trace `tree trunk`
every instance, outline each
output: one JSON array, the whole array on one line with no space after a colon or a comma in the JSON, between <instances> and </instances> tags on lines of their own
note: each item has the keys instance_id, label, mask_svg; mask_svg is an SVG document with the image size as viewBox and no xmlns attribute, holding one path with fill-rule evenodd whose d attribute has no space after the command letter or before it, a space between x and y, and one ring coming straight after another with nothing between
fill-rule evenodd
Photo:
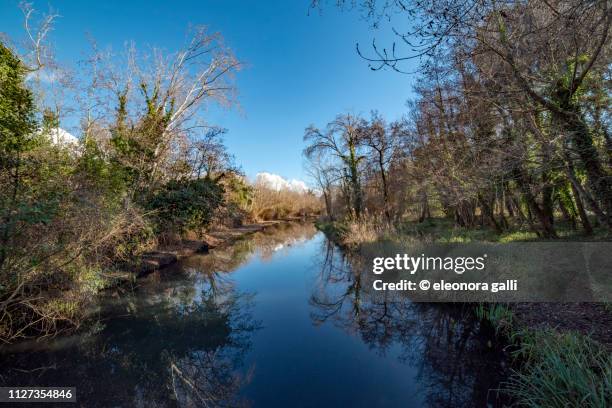
<instances>
[{"instance_id":1,"label":"tree trunk","mask_svg":"<svg viewBox=\"0 0 612 408\"><path fill-rule=\"evenodd\" d=\"M576 230L577 228L575 217L573 216L572 215L563 202L563 200L559 199L559 207L562 213L565 220L570 226L572 230Z\"/></svg>"},{"instance_id":2,"label":"tree trunk","mask_svg":"<svg viewBox=\"0 0 612 408\"><path fill-rule=\"evenodd\" d=\"M422 191L421 196L421 212L419 218L419 222L423 222L426 218L427 219L431 218L430 210L429 208L427 192L426 191Z\"/></svg>"},{"instance_id":3,"label":"tree trunk","mask_svg":"<svg viewBox=\"0 0 612 408\"><path fill-rule=\"evenodd\" d=\"M362 198L358 172L358 160L356 154L355 147L351 145L350 149L349 164L350 179L351 185L352 201L353 209L357 218L360 218L361 214L362 206Z\"/></svg>"},{"instance_id":4,"label":"tree trunk","mask_svg":"<svg viewBox=\"0 0 612 408\"><path fill-rule=\"evenodd\" d=\"M384 166L382 154L383 153L379 152L379 166L381 175L383 191L384 208L384 212L388 222L391 222L391 218L389 208L388 188L387 184L386 173Z\"/></svg>"},{"instance_id":5,"label":"tree trunk","mask_svg":"<svg viewBox=\"0 0 612 408\"><path fill-rule=\"evenodd\" d=\"M592 235L593 231L592 226L589 220L582 201L582 195L586 198L589 203L591 208L601 222L606 222L605 217L594 200L587 198L587 194L582 187L576 178L574 166L568 150L564 147L564 154L566 162L566 172L569 179L571 188L578 213L586 235Z\"/></svg>"},{"instance_id":6,"label":"tree trunk","mask_svg":"<svg viewBox=\"0 0 612 408\"><path fill-rule=\"evenodd\" d=\"M483 198L481 194L479 194L478 197L479 202L480 202L483 213L488 218L489 218L491 225L493 226L497 233L501 233L503 232L503 228L501 227L499 223L496 219L494 214L493 209L489 203Z\"/></svg>"},{"instance_id":7,"label":"tree trunk","mask_svg":"<svg viewBox=\"0 0 612 408\"><path fill-rule=\"evenodd\" d=\"M584 229L585 235L592 235L593 231L592 226L588 218L588 216L585 210L584 205L579 192L576 188L573 183L570 183L573 196L577 211L582 225Z\"/></svg>"},{"instance_id":8,"label":"tree trunk","mask_svg":"<svg viewBox=\"0 0 612 408\"><path fill-rule=\"evenodd\" d=\"M323 189L323 192L326 209L327 215L330 221L333 221L334 219L332 212L331 199L330 193L325 189Z\"/></svg>"},{"instance_id":9,"label":"tree trunk","mask_svg":"<svg viewBox=\"0 0 612 408\"><path fill-rule=\"evenodd\" d=\"M521 222L523 222L527 221L527 218L523 212L520 202L516 197L513 197L509 198L508 208L510 209L514 208L516 212L516 214Z\"/></svg>"},{"instance_id":10,"label":"tree trunk","mask_svg":"<svg viewBox=\"0 0 612 408\"><path fill-rule=\"evenodd\" d=\"M558 238L554 226L550 221L550 217L540 208L527 183L526 176L523 169L517 166L514 170L515 179L520 188L527 203L530 214L535 213L542 228L542 235L546 238Z\"/></svg>"},{"instance_id":11,"label":"tree trunk","mask_svg":"<svg viewBox=\"0 0 612 408\"><path fill-rule=\"evenodd\" d=\"M595 200L601 204L604 215L604 223L608 228L612 228L612 183L609 177L603 169L598 152L594 144L588 127L575 108L574 112L563 115L560 118L569 137L572 142L583 165L586 173L589 186L593 193Z\"/></svg>"}]
</instances>

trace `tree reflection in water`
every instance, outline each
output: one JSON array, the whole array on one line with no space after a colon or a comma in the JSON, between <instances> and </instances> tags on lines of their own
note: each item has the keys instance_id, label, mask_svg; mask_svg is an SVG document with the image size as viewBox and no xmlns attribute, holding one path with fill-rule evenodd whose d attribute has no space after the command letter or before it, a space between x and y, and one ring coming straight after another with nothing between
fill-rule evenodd
<instances>
[{"instance_id":1,"label":"tree reflection in water","mask_svg":"<svg viewBox=\"0 0 612 408\"><path fill-rule=\"evenodd\" d=\"M406 403L424 401L427 405L436 407L483 406L488 402L487 391L496 386L500 359L495 349L486 346L489 332L459 310L443 306L412 303L398 292L374 292L371 288L372 274L363 271L359 257L344 254L319 236L311 241L316 232L312 225L297 224L279 227L213 251L209 255L190 257L175 268L151 275L129 296L123 295L100 306L100 324L73 336L11 346L1 354L0 383L5 386L77 386L78 405L89 407L163 407L237 406L249 404L243 397L248 395L256 402L269 401L286 403L308 394L325 401L375 405L386 389L394 394L392 402L401 406L404 386L421 394L421 398L406 397ZM343 369L357 367L356 360L363 361L383 376L389 369L389 388L380 382L368 389L367 402L360 393L351 394L352 384L338 378ZM356 353L336 359L330 343L341 347L346 340ZM382 358L373 356L350 337L355 334ZM336 324L341 330L316 330L311 324ZM254 333L261 327L254 314L267 321L266 328L253 341ZM254 265L234 274L227 274L255 257ZM258 361L258 374L247 387L252 371L251 361ZM396 370L395 358L415 369ZM311 316L302 315L305 299L309 299ZM313 268L308 259L322 259L321 269ZM359 381L371 381L369 375L360 373L352 378ZM321 376L313 382L307 374L315 372ZM270 392L270 384L284 384ZM314 289L309 289L313 278L318 279ZM253 291L259 291L256 306ZM309 239L309 245L295 245ZM277 296L280 289L289 296ZM325 243L322 254L318 242Z\"/></svg>"},{"instance_id":2,"label":"tree reflection in water","mask_svg":"<svg viewBox=\"0 0 612 408\"><path fill-rule=\"evenodd\" d=\"M181 265L182 269L188 272L210 271L227 272L233 271L248 261L255 252L259 253L261 259L265 261L270 260L274 254L311 239L317 232L316 228L310 223L287 222L266 229L233 242L232 244L216 248L211 253L203 255L196 255L186 259Z\"/></svg>"},{"instance_id":3,"label":"tree reflection in water","mask_svg":"<svg viewBox=\"0 0 612 408\"><path fill-rule=\"evenodd\" d=\"M90 407L120 406L125 407L162 407L240 406L249 404L239 396L239 390L250 378L251 368L243 367L245 355L250 351L253 333L261 327L253 316L253 294L239 291L228 273L245 263L257 252L264 261L284 249L312 238L317 231L312 224L289 223L269 229L215 250L206 255L190 257L174 267L149 275L136 292L101 304L99 323L78 335L5 347L1 355L0 384L7 386L77 386L77 397L80 405Z\"/></svg>"},{"instance_id":4,"label":"tree reflection in water","mask_svg":"<svg viewBox=\"0 0 612 408\"><path fill-rule=\"evenodd\" d=\"M474 319L467 306L423 303L413 303L402 291L373 291L372 286L372 277L359 255L346 253L326 239L319 278L309 302L312 306L311 317L314 323L318 325L328 322L358 335L372 349L384 355L394 346L400 346L399 360L418 369L419 375L415 380L420 384L420 390L427 405L433 407L501 406L502 402L495 391L503 375L503 353L500 346L495 346L494 332Z\"/></svg>"},{"instance_id":5,"label":"tree reflection in water","mask_svg":"<svg viewBox=\"0 0 612 408\"><path fill-rule=\"evenodd\" d=\"M238 397L238 390L248 378L237 373L251 344L251 335L260 326L252 318L252 295L237 292L231 281L216 274L199 274L181 284L167 282L164 290L145 288L137 294L112 305L106 309L104 315L114 317L107 320L101 317L102 327L88 334L58 340L52 345L46 344L44 349L37 349L37 343L22 344L18 350L9 351L3 356L2 385L36 386L78 385L78 400L86 406L126 406L145 407L168 406L237 406L247 404Z\"/></svg>"}]
</instances>

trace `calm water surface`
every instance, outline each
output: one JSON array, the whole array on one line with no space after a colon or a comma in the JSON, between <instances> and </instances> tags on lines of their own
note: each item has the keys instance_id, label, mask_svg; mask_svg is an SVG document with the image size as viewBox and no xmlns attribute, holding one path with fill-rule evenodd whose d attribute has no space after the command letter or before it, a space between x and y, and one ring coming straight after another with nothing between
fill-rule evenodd
<instances>
[{"instance_id":1,"label":"calm water surface","mask_svg":"<svg viewBox=\"0 0 612 408\"><path fill-rule=\"evenodd\" d=\"M333 245L310 224L288 224L256 234L231 246L186 259L175 267L153 274L142 281L136 291L104 300L97 311L98 321L77 335L11 346L2 350L0 376L1 385L76 386L79 407L198 407L202 406L309 407L476 407L498 405L495 391L502 371L502 356L491 333L461 309L414 303L399 294L373 293L358 262Z\"/></svg>"}]
</instances>

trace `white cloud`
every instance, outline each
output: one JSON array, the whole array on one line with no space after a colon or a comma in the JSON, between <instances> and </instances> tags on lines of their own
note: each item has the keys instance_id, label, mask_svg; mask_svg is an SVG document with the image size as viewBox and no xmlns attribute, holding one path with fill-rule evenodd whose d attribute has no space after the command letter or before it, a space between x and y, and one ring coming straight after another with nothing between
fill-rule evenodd
<instances>
[{"instance_id":1,"label":"white cloud","mask_svg":"<svg viewBox=\"0 0 612 408\"><path fill-rule=\"evenodd\" d=\"M273 189L277 191L283 190L287 190L299 192L304 192L308 191L308 187L303 181L295 179L289 180L285 179L279 175L265 172L260 172L256 176L255 184L264 186L268 188Z\"/></svg>"}]
</instances>

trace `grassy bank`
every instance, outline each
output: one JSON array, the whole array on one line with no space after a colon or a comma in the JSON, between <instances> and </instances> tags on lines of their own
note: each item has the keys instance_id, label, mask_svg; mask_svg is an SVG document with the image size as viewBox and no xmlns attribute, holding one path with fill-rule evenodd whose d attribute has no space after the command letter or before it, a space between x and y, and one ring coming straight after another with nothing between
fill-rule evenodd
<instances>
[{"instance_id":1,"label":"grassy bank","mask_svg":"<svg viewBox=\"0 0 612 408\"><path fill-rule=\"evenodd\" d=\"M513 358L512 376L501 386L501 392L510 396L518 406L535 407L607 407L612 403L612 339L610 335L610 325L612 321L612 310L609 305L585 303L563 304L503 304L488 303L473 306L475 315L486 324L492 325L501 340L507 342ZM349 250L356 251L368 243L387 241L403 243L408 245L413 242L450 243L540 241L536 235L527 231L517 230L498 234L486 227L473 229L456 228L452 220L438 218L419 223L409 222L393 225L380 219L365 219L360 221L330 222L319 222L316 226L335 242ZM569 227L559 226L560 239L571 240L583 240L582 236ZM603 240L607 238L605 231L599 231L589 240Z\"/></svg>"},{"instance_id":2,"label":"grassy bank","mask_svg":"<svg viewBox=\"0 0 612 408\"><path fill-rule=\"evenodd\" d=\"M358 222L336 221L337 222L319 221L316 226L334 239L337 243L350 246L368 242L383 240L394 240L404 242L415 240L422 242L443 243L495 242L504 243L515 242L532 242L544 240L527 228L513 228L500 233L487 226L479 226L471 228L457 227L452 219L439 217L427 219L422 222L405 221L396 225L388 222L381 217L371 217ZM611 238L607 229L603 228L595 228L593 235L587 236L567 223L557 222L559 240L570 241L605 241Z\"/></svg>"},{"instance_id":3,"label":"grassy bank","mask_svg":"<svg viewBox=\"0 0 612 408\"><path fill-rule=\"evenodd\" d=\"M550 327L542 328L534 328L521 319L510 306L498 304L477 305L475 310L478 317L495 328L499 335L508 343L511 351L513 367L510 378L500 386L500 391L510 396L517 406L528 407L608 407L612 402L612 357L610 353L610 344L605 345L591 338L588 334L575 331L564 331Z\"/></svg>"}]
</instances>

